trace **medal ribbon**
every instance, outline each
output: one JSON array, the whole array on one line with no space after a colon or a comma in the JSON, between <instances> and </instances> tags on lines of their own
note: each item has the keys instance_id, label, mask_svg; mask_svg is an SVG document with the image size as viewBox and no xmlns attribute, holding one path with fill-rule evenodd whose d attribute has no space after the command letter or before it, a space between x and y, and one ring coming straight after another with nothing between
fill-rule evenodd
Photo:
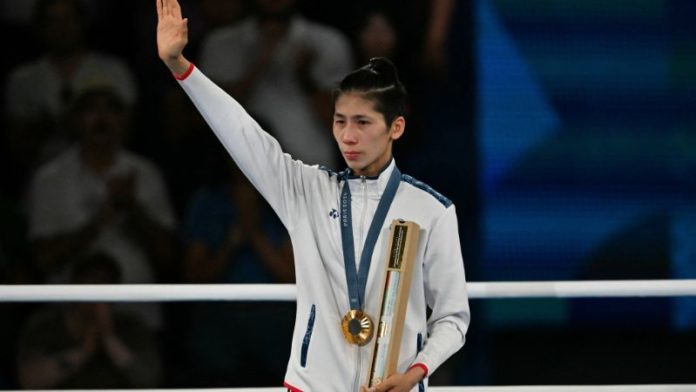
<instances>
[{"instance_id":1,"label":"medal ribbon","mask_svg":"<svg viewBox=\"0 0 696 392\"><path fill-rule=\"evenodd\" d=\"M395 196L401 180L401 173L395 165L378 205L370 226L360 258L359 271L356 271L353 230L352 223L351 193L348 181L348 170L344 176L345 181L341 195L341 231L344 262L350 305L351 309L359 310L363 309L365 291L367 278L375 245L388 210Z\"/></svg>"}]
</instances>

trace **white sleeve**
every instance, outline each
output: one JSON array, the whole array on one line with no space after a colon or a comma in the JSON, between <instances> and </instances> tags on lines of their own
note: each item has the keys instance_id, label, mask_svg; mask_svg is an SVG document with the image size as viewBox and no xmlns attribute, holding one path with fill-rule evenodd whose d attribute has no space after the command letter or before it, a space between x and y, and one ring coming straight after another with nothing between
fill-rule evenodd
<instances>
[{"instance_id":1,"label":"white sleeve","mask_svg":"<svg viewBox=\"0 0 696 392\"><path fill-rule=\"evenodd\" d=\"M246 112L240 104L198 70L194 68L193 72L180 84L228 152L242 171L275 211L289 231L294 223L294 217L299 211L299 203L303 197L303 182L306 172L313 168L292 159L289 155L284 153L276 140L261 129L254 119Z\"/></svg>"},{"instance_id":2,"label":"white sleeve","mask_svg":"<svg viewBox=\"0 0 696 392\"><path fill-rule=\"evenodd\" d=\"M428 322L428 336L422 351L417 356L415 362L425 364L428 369L428 373L432 373L447 359L463 346L470 319L470 315L463 260L460 245L455 206L451 205L439 219L434 226L429 236L426 251L424 265L424 277L426 301L432 312Z\"/></svg>"}]
</instances>

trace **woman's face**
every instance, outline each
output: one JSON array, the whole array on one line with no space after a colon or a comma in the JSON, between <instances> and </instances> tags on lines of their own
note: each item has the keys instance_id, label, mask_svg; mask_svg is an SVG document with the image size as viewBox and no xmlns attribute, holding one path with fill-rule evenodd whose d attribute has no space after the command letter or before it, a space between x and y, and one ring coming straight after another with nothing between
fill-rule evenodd
<instances>
[{"instance_id":1,"label":"woman's face","mask_svg":"<svg viewBox=\"0 0 696 392\"><path fill-rule=\"evenodd\" d=\"M388 127L382 114L374 109L374 102L366 99L359 93L345 93L336 99L333 123L333 134L343 157L349 168L357 175L374 176L390 161L392 154L392 142L402 136L405 126L405 121L403 117L399 117Z\"/></svg>"}]
</instances>

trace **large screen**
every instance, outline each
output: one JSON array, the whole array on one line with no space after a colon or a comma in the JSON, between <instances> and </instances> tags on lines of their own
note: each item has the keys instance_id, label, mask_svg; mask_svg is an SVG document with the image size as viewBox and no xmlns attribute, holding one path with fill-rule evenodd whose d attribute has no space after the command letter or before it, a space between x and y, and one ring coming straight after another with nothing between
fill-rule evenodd
<instances>
[{"instance_id":1,"label":"large screen","mask_svg":"<svg viewBox=\"0 0 696 392\"><path fill-rule=\"evenodd\" d=\"M696 2L659 0L633 1L595 1L559 0L495 1L479 0L476 9L476 51L478 83L478 133L481 170L483 260L481 270L485 280L667 279L696 278L696 35L692 17L696 14ZM580 300L557 302L547 308L546 317L565 322L629 323L650 316L658 324L686 328L696 325L696 307L693 300L678 298L633 302L621 300L600 301ZM492 301L490 314L502 315ZM504 315L492 321L504 322Z\"/></svg>"}]
</instances>

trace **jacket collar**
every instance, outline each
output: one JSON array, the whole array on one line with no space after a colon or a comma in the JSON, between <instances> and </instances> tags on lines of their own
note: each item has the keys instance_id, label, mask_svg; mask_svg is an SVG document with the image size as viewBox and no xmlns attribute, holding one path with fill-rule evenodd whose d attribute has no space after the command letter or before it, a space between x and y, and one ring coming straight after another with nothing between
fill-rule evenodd
<instances>
[{"instance_id":1,"label":"jacket collar","mask_svg":"<svg viewBox=\"0 0 696 392\"><path fill-rule=\"evenodd\" d=\"M396 166L394 157L378 172L377 176L366 176L364 177L368 195L372 196L381 197L392 173ZM362 192L363 183L362 181L363 177L361 176L354 175L349 168L342 172L340 177L342 180L347 179L348 183L351 187L351 193Z\"/></svg>"}]
</instances>

